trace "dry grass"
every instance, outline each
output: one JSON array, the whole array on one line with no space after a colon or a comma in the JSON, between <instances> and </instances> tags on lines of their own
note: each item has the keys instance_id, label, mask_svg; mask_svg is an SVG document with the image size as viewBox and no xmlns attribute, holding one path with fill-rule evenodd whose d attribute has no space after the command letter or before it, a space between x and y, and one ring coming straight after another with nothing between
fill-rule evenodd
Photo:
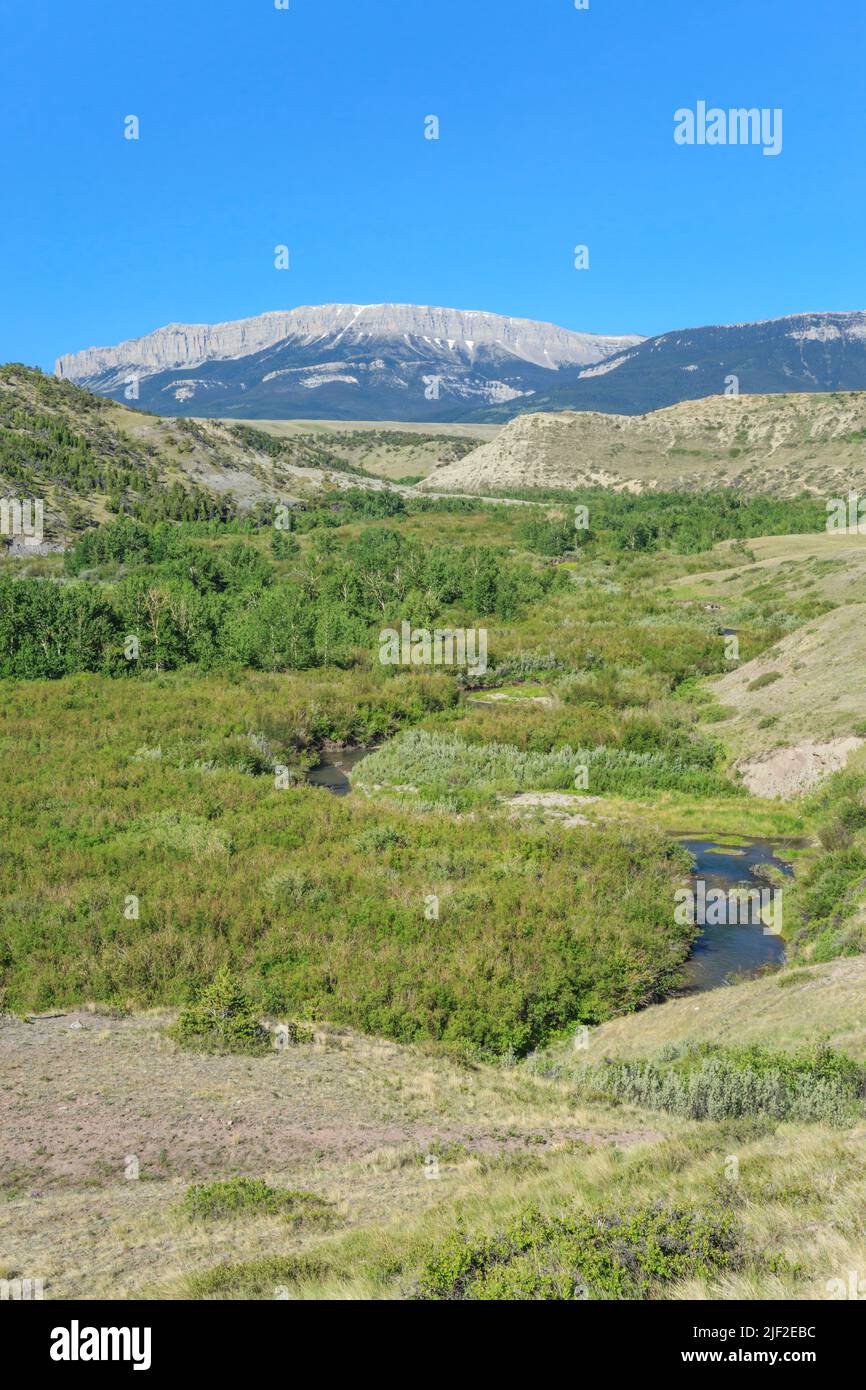
<instances>
[{"instance_id":1,"label":"dry grass","mask_svg":"<svg viewBox=\"0 0 866 1390\"><path fill-rule=\"evenodd\" d=\"M178 1218L176 1203L190 1182L241 1175L261 1177L275 1186L304 1189L333 1202L337 1224L353 1231L416 1215L477 1187L482 1169L525 1153L545 1163L564 1146L628 1146L650 1141L673 1127L667 1116L633 1124L602 1108L575 1109L570 1087L513 1069L459 1067L445 1058L335 1029L317 1028L316 1042L261 1058L211 1057L182 1053L162 1037L167 1015L147 1014L124 1019L83 1012L26 1022L7 1018L1 1023L0 1161L5 1199L0 1205L0 1279L11 1269L45 1279L46 1297L134 1297L225 1260L257 1260L276 1250L293 1252L319 1245L325 1237L315 1230L288 1231L281 1218L259 1216L196 1227ZM424 1155L439 1153L439 1180L425 1178ZM123 1177L130 1154L140 1162L138 1180Z\"/></svg>"},{"instance_id":2,"label":"dry grass","mask_svg":"<svg viewBox=\"0 0 866 1390\"><path fill-rule=\"evenodd\" d=\"M3 1097L15 1122L3 1122L5 1174L17 1164L16 1186L0 1211L2 1269L45 1279L47 1297L276 1297L281 1287L294 1299L400 1298L409 1295L423 1260L460 1221L472 1236L499 1231L530 1204L550 1213L632 1208L658 1203L731 1206L749 1259L744 1271L671 1287L670 1298L827 1298L829 1280L866 1273L862 1212L866 1189L862 1159L865 1131L747 1121L693 1122L620 1104L576 1107L568 1062L586 1058L563 1043L551 1053L565 1067L556 1080L535 1075L530 1068L463 1067L423 1051L364 1038L345 1030L317 1029L315 1044L257 1060L183 1055L160 1042L161 1014L115 1019L85 1014L26 1023L6 1020L0 1033L7 1084ZM589 1055L648 1056L669 1041L755 1041L790 1048L824 1038L855 1056L866 1059L866 1025L861 1014L866 962L858 958L795 971L655 1007L592 1030ZM332 1202L336 1227L328 1233L265 1215L195 1225L180 1218L176 1203L191 1180L251 1172L278 1187L304 1188ZM164 1154L145 1152L139 1181L123 1181L123 1157L141 1141L164 1147ZM439 1155L438 1179L429 1181L423 1156ZM737 1158L737 1181L725 1175Z\"/></svg>"},{"instance_id":3,"label":"dry grass","mask_svg":"<svg viewBox=\"0 0 866 1390\"><path fill-rule=\"evenodd\" d=\"M623 1059L648 1056L667 1043L761 1044L790 1051L823 1040L859 1060L866 1061L866 1018L862 1004L866 993L866 958L858 956L816 966L795 967L742 984L673 999L652 1008L602 1024L590 1031L590 1049L580 1056L597 1061L606 1056ZM557 1060L567 1061L570 1055L566 1047L551 1049Z\"/></svg>"},{"instance_id":4,"label":"dry grass","mask_svg":"<svg viewBox=\"0 0 866 1390\"><path fill-rule=\"evenodd\" d=\"M536 1174L488 1173L469 1179L442 1204L321 1240L314 1252L323 1269L288 1282L289 1297L303 1300L390 1299L410 1296L424 1259L439 1247L445 1233L461 1227L474 1238L497 1233L529 1207L551 1215L588 1213L601 1208L621 1212L660 1203L698 1208L720 1203L735 1214L747 1263L742 1271L672 1286L665 1296L677 1299L827 1299L830 1279L847 1280L849 1271L866 1272L866 1251L861 1216L866 1187L862 1166L863 1132L838 1133L816 1127L780 1126L775 1133L750 1136L747 1127L683 1125L679 1134L653 1146L624 1152L609 1150L555 1156ZM276 1296L267 1265L254 1260L235 1264L212 1297ZM158 1292L175 1297L208 1292L208 1287L183 1279L163 1286ZM739 1164L735 1181L727 1177L733 1157Z\"/></svg>"},{"instance_id":5,"label":"dry grass","mask_svg":"<svg viewBox=\"0 0 866 1390\"><path fill-rule=\"evenodd\" d=\"M596 484L637 492L654 488L702 489L734 485L748 492L771 492L776 496L796 496L806 488L823 497L845 496L849 487L862 489L866 478L861 434L866 424L866 393L718 396L685 402L640 416L620 416L595 412L527 413L510 422L495 440L477 449L464 460L437 471L423 486L463 492L484 492L493 489L544 487L576 488Z\"/></svg>"},{"instance_id":6,"label":"dry grass","mask_svg":"<svg viewBox=\"0 0 866 1390\"><path fill-rule=\"evenodd\" d=\"M710 683L719 704L734 711L733 717L714 726L734 753L751 757L775 748L785 748L810 740L818 743L856 734L866 718L866 685L862 679L866 656L866 605L861 603L839 608L800 627L758 657ZM755 688L755 682L771 672L776 678L770 683Z\"/></svg>"}]
</instances>

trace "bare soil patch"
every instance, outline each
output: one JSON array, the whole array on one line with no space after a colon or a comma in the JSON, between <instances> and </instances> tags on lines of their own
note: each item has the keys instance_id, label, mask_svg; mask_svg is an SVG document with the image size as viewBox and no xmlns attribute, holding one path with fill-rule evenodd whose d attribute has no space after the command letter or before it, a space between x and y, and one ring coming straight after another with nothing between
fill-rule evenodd
<instances>
[{"instance_id":1,"label":"bare soil patch","mask_svg":"<svg viewBox=\"0 0 866 1390\"><path fill-rule=\"evenodd\" d=\"M176 1207L189 1182L244 1174L315 1193L332 1203L337 1226L362 1226L445 1203L478 1182L486 1164L539 1159L573 1150L576 1163L591 1149L625 1148L660 1138L666 1123L646 1129L600 1109L576 1108L571 1087L510 1068L464 1067L437 1055L328 1028L316 1029L314 1042L261 1057L210 1056L184 1052L163 1037L165 1012L120 1018L84 1011L0 1022L0 1278L37 1277L45 1279L45 1297L137 1297L172 1285L189 1273L219 1263L302 1249L328 1237L267 1216L200 1227L181 1221ZM438 1153L440 1181L428 1181L423 1158Z\"/></svg>"},{"instance_id":2,"label":"bare soil patch","mask_svg":"<svg viewBox=\"0 0 866 1390\"><path fill-rule=\"evenodd\" d=\"M737 766L749 791L755 795L767 798L790 798L804 793L833 773L845 766L851 754L864 744L861 737L850 736L837 738L821 744L807 742L793 747L779 749L759 760L740 762Z\"/></svg>"}]
</instances>

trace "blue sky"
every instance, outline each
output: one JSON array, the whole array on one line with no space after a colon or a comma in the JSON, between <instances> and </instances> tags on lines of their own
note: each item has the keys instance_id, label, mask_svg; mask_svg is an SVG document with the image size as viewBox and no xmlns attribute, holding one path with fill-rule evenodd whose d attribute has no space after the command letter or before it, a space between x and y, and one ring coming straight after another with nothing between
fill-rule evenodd
<instances>
[{"instance_id":1,"label":"blue sky","mask_svg":"<svg viewBox=\"0 0 866 1390\"><path fill-rule=\"evenodd\" d=\"M7 0L0 12L0 278L0 358L51 367L57 353L132 338L170 321L210 322L318 302L420 302L522 315L588 331L652 333L693 324L766 318L802 309L864 308L866 6L859 0L735 0L712 6L666 0L595 0L582 12L569 0L291 0L286 12L269 0L91 0L83 7L56 0L15 7ZM784 143L776 159L753 147L680 147L673 141L674 111L703 100L712 106L782 107ZM123 139L124 118L132 113L142 122L138 142ZM424 140L424 119L434 113L440 120L440 140ZM574 270L573 247L590 247L590 270ZM290 247L290 270L273 268L277 244Z\"/></svg>"}]
</instances>

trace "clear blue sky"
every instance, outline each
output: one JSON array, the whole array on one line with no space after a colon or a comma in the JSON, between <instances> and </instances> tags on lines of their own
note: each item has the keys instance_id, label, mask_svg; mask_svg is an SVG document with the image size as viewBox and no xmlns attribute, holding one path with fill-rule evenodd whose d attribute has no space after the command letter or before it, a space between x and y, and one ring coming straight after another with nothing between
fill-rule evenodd
<instances>
[{"instance_id":1,"label":"clear blue sky","mask_svg":"<svg viewBox=\"0 0 866 1390\"><path fill-rule=\"evenodd\" d=\"M866 100L866 7L861 0L732 0L711 7L694 0L590 0L589 11L575 11L573 0L290 0L289 11L275 10L273 0L34 1L27 5L2 0L0 11L0 357L50 367L56 354L141 334L170 321L215 321L318 302L420 302L517 314L589 331L651 333L692 324L765 318L799 310L864 308ZM703 99L711 105L783 108L784 147L776 159L752 147L682 148L673 141L673 112ZM275 270L272 249L280 242L291 247L291 270ZM424 117L434 113L442 122L439 142L424 140ZM123 139L123 120L132 113L141 119L140 141ZM576 243L590 246L590 271L572 268Z\"/></svg>"}]
</instances>

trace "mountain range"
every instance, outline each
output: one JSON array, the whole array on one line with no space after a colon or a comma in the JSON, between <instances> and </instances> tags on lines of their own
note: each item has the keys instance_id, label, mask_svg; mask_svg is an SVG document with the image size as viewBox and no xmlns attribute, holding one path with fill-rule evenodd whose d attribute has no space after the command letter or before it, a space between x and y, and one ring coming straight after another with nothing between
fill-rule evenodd
<instances>
[{"instance_id":1,"label":"mountain range","mask_svg":"<svg viewBox=\"0 0 866 1390\"><path fill-rule=\"evenodd\" d=\"M173 324L113 347L92 348L58 358L56 375L114 399L164 415L248 419L304 419L504 422L528 411L592 411L630 416L713 395L866 390L866 312L802 313L768 321L686 329L649 337L577 333L551 324L474 311L391 304L360 306L334 304L266 313L252 318L213 325Z\"/></svg>"},{"instance_id":2,"label":"mountain range","mask_svg":"<svg viewBox=\"0 0 866 1390\"><path fill-rule=\"evenodd\" d=\"M385 304L306 307L213 326L174 324L112 348L96 348L58 358L55 374L104 395L163 414L258 419L266 418L456 420L504 402L528 403L564 373L600 362L639 343L635 335L604 336L576 333L548 324L473 311Z\"/></svg>"}]
</instances>

